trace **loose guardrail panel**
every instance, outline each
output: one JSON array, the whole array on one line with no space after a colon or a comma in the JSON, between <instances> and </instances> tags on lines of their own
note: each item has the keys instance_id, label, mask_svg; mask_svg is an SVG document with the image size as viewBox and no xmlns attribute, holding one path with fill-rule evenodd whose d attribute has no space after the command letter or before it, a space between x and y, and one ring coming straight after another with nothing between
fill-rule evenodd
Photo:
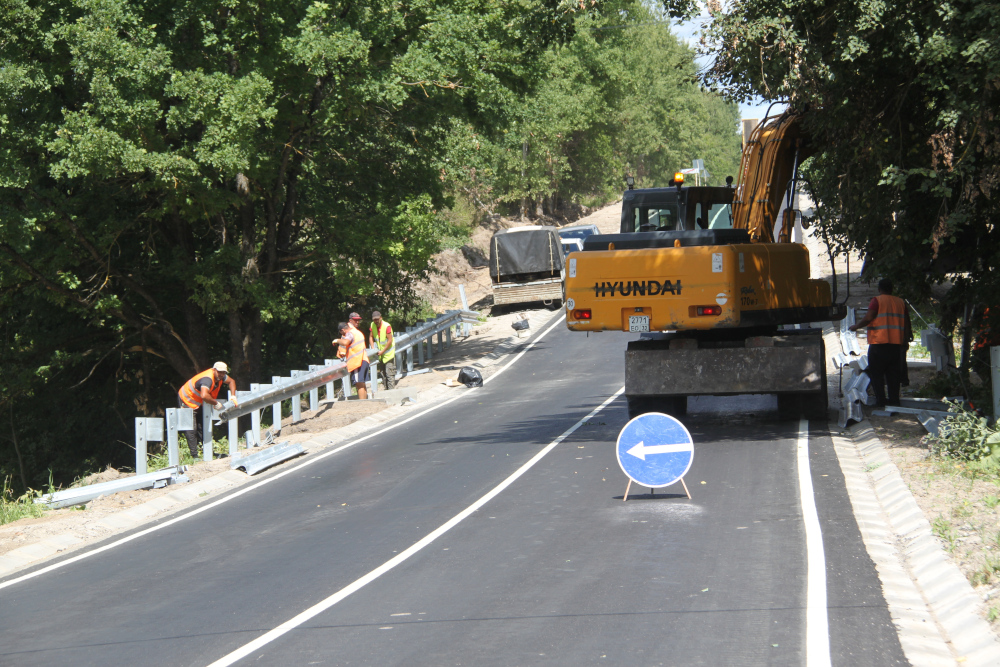
<instances>
[{"instance_id":1,"label":"loose guardrail panel","mask_svg":"<svg viewBox=\"0 0 1000 667\"><path fill-rule=\"evenodd\" d=\"M72 489L46 494L34 501L38 504L44 504L53 509L86 503L100 496L104 496L124 491L132 491L147 488L160 488L170 483L186 482L187 478L181 475L178 467L171 467L154 472Z\"/></svg>"},{"instance_id":2,"label":"loose guardrail panel","mask_svg":"<svg viewBox=\"0 0 1000 667\"><path fill-rule=\"evenodd\" d=\"M259 452L233 459L231 463L231 469L244 469L247 474L251 476L267 468L305 453L303 445L284 442L275 445Z\"/></svg>"}]
</instances>

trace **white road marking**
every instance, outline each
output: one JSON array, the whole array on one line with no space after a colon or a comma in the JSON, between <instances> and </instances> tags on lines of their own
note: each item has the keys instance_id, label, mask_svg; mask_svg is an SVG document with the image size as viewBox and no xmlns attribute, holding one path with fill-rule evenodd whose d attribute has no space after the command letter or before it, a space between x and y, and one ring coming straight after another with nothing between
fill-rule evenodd
<instances>
[{"instance_id":1,"label":"white road marking","mask_svg":"<svg viewBox=\"0 0 1000 667\"><path fill-rule=\"evenodd\" d=\"M826 567L822 533L815 502L809 458L809 446L808 421L802 418L799 425L797 452L797 465L801 507L805 530L807 553L806 634L806 667L829 667L831 662L828 621Z\"/></svg>"},{"instance_id":2,"label":"white road marking","mask_svg":"<svg viewBox=\"0 0 1000 667\"><path fill-rule=\"evenodd\" d=\"M475 392L463 392L458 395L426 409L406 419L394 423L382 429L324 453L315 456L293 467L238 490L225 497L197 508L187 513L146 529L142 530L116 541L13 579L0 583L0 590L53 571L91 557L168 527L233 500L335 454L401 426L469 395L475 395ZM565 319L564 315L542 332L519 353L492 376L484 381L484 384L497 376L519 360L524 354Z\"/></svg>"},{"instance_id":3,"label":"white road marking","mask_svg":"<svg viewBox=\"0 0 1000 667\"><path fill-rule=\"evenodd\" d=\"M600 412L625 391L622 387L586 416L581 419L551 442L502 482L454 517L399 554L322 601L304 611L253 641L212 663L207 667L227 667L256 651L325 611L413 556L429 545L498 495L529 470L567 437Z\"/></svg>"}]
</instances>

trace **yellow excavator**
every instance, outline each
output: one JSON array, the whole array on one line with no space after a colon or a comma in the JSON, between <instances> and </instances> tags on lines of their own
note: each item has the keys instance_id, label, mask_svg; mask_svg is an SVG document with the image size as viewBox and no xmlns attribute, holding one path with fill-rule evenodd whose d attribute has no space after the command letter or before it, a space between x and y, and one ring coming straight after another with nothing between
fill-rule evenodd
<instances>
[{"instance_id":1,"label":"yellow excavator","mask_svg":"<svg viewBox=\"0 0 1000 667\"><path fill-rule=\"evenodd\" d=\"M684 417L689 395L777 394L779 413L788 417L826 418L827 410L825 355L821 329L808 327L809 323L842 320L846 307L832 303L830 283L811 279L809 256L804 244L790 242L797 212L792 206L800 162L810 155L799 114L787 112L755 129L744 148L737 186L729 176L726 187L684 187L680 172L669 187L635 189L631 178L623 195L620 233L588 236L581 251L571 253L566 259L565 300L568 328L573 331L621 331L638 333L640 338L629 343L626 353L626 395L630 417L653 410ZM783 199L787 204L777 226Z\"/></svg>"}]
</instances>

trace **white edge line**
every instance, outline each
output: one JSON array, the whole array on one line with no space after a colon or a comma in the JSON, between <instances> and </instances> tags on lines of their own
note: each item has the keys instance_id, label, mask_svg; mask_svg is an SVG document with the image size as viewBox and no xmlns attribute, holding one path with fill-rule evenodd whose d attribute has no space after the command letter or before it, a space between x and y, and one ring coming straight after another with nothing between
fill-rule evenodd
<instances>
[{"instance_id":1,"label":"white edge line","mask_svg":"<svg viewBox=\"0 0 1000 667\"><path fill-rule=\"evenodd\" d=\"M816 506L809 459L809 422L803 418L799 424L797 448L797 466L801 507L805 531L807 554L806 633L806 667L829 667L831 662L827 602L826 564L822 533Z\"/></svg>"},{"instance_id":2,"label":"white edge line","mask_svg":"<svg viewBox=\"0 0 1000 667\"><path fill-rule=\"evenodd\" d=\"M394 423L382 429L324 453L319 454L290 469L277 473L254 484L247 486L213 502L206 504L178 517L173 518L105 545L13 579L0 583L0 590L56 570L109 550L187 519L226 503L283 477L298 471L317 462L416 419L469 395L469 392L462 392L457 396L450 398L408 418ZM484 384L497 376L516 362L533 346L563 321L565 315L542 332L517 355L492 376L484 380Z\"/></svg>"},{"instance_id":3,"label":"white edge line","mask_svg":"<svg viewBox=\"0 0 1000 667\"><path fill-rule=\"evenodd\" d=\"M499 484L461 512L405 550L327 598L309 608L249 643L210 664L208 667L226 667L233 664L318 615L391 570L432 543L499 494L529 470L566 438L574 432L584 423L599 413L625 391L624 386L551 442Z\"/></svg>"}]
</instances>

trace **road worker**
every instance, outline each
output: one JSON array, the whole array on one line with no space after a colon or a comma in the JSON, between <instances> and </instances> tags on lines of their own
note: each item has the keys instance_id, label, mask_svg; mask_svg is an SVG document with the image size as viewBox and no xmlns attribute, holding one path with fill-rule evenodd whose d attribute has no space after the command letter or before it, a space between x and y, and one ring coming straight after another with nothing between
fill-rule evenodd
<instances>
[{"instance_id":1,"label":"road worker","mask_svg":"<svg viewBox=\"0 0 1000 667\"><path fill-rule=\"evenodd\" d=\"M367 383L370 379L370 367L367 357L364 336L356 326L360 321L360 316L352 312L349 323L341 323L338 327L340 334L340 338L334 340L333 344L339 346L338 357L345 360L350 376L349 383L356 388L359 399L363 400L367 399Z\"/></svg>"},{"instance_id":2,"label":"road worker","mask_svg":"<svg viewBox=\"0 0 1000 667\"><path fill-rule=\"evenodd\" d=\"M905 362L905 351L913 337L910 318L905 301L892 295L893 285L891 279L885 278L878 282L879 295L870 300L867 314L861 321L850 327L851 332L867 326L868 358L867 370L876 399L876 408L883 408L887 405L899 406L902 367ZM885 394L888 387L888 398Z\"/></svg>"},{"instance_id":3,"label":"road worker","mask_svg":"<svg viewBox=\"0 0 1000 667\"><path fill-rule=\"evenodd\" d=\"M202 421L202 407L205 402L214 407L222 407L222 402L217 398L222 385L227 384L229 388L229 396L233 403L237 405L236 394L236 383L228 374L228 367L226 363L219 361L214 364L212 368L198 374L186 382L178 392L178 408L194 408L194 430L183 432L187 441L190 453L196 459L198 455L198 443L201 439Z\"/></svg>"},{"instance_id":4,"label":"road worker","mask_svg":"<svg viewBox=\"0 0 1000 667\"><path fill-rule=\"evenodd\" d=\"M380 311L373 311L372 316L372 322L370 326L370 339L372 347L377 349L379 355L377 363L377 377L382 377L385 390L394 388L396 371L394 337L391 325L382 319Z\"/></svg>"}]
</instances>

